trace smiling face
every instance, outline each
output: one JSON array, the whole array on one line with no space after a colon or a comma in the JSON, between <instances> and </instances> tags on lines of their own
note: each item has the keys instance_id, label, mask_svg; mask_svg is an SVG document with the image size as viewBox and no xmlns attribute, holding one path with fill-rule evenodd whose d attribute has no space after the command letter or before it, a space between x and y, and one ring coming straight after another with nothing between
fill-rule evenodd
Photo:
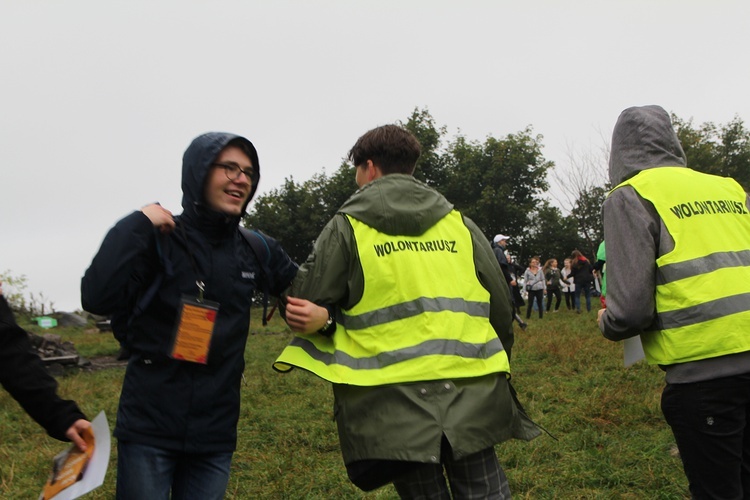
<instances>
[{"instance_id":1,"label":"smiling face","mask_svg":"<svg viewBox=\"0 0 750 500\"><path fill-rule=\"evenodd\" d=\"M205 203L212 209L230 215L237 216L241 215L246 202L251 192L252 182L244 175L239 175L233 180L228 179L225 168L212 166L208 174L205 185L204 194ZM228 146L219 153L214 162L224 164L235 165L244 170L252 170L253 166L247 155L239 148L235 146Z\"/></svg>"}]
</instances>

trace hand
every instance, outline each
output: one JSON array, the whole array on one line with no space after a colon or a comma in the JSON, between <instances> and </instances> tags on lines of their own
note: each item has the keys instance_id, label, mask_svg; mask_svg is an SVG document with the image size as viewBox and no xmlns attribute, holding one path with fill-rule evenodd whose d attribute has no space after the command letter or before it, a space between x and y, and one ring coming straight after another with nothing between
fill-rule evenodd
<instances>
[{"instance_id":1,"label":"hand","mask_svg":"<svg viewBox=\"0 0 750 500\"><path fill-rule=\"evenodd\" d=\"M80 419L73 423L65 433L67 438L71 440L80 451L85 451L87 447L86 444L81 436L83 430L89 428L91 424L88 420Z\"/></svg>"},{"instance_id":2,"label":"hand","mask_svg":"<svg viewBox=\"0 0 750 500\"><path fill-rule=\"evenodd\" d=\"M600 323L601 321L601 319L606 310L607 309L603 308L598 311L597 320L597 322Z\"/></svg>"},{"instance_id":3,"label":"hand","mask_svg":"<svg viewBox=\"0 0 750 500\"><path fill-rule=\"evenodd\" d=\"M155 227L163 233L169 233L174 229L175 225L172 213L168 210L167 210L157 203L144 206L141 210L149 219Z\"/></svg>"},{"instance_id":4,"label":"hand","mask_svg":"<svg viewBox=\"0 0 750 500\"><path fill-rule=\"evenodd\" d=\"M511 286L516 286L517 284L516 280L512 280L510 283Z\"/></svg>"},{"instance_id":5,"label":"hand","mask_svg":"<svg viewBox=\"0 0 750 500\"><path fill-rule=\"evenodd\" d=\"M329 313L326 308L313 303L308 300L287 296L286 313L286 322L294 332L298 333L309 334L318 332L325 324L329 317Z\"/></svg>"}]
</instances>

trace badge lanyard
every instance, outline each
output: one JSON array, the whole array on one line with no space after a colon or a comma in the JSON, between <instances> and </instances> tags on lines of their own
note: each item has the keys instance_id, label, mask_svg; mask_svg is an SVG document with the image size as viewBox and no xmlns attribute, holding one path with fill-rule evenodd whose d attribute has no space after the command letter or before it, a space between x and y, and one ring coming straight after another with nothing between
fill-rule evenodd
<instances>
[{"instance_id":1,"label":"badge lanyard","mask_svg":"<svg viewBox=\"0 0 750 500\"><path fill-rule=\"evenodd\" d=\"M185 295L181 298L180 310L174 332L174 339L170 351L170 356L175 359L202 364L208 364L208 356L214 332L215 323L220 304L216 302L204 300L205 284L201 279L194 257L192 253L187 235L183 225L178 223L177 226L182 232L191 265L195 273L198 292L196 297Z\"/></svg>"}]
</instances>

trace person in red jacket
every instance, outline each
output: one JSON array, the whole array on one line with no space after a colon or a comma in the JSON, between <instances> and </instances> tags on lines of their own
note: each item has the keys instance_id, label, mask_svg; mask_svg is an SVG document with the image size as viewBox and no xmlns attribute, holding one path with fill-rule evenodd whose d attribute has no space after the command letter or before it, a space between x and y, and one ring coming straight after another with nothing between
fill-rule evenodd
<instances>
[{"instance_id":1,"label":"person in red jacket","mask_svg":"<svg viewBox=\"0 0 750 500\"><path fill-rule=\"evenodd\" d=\"M585 294L587 311L591 312L591 298L593 282L594 282L593 267L590 261L578 250L574 250L571 255L571 271L568 278L572 278L575 286L574 297L574 304L577 313L581 314L581 305L580 301L582 292Z\"/></svg>"}]
</instances>

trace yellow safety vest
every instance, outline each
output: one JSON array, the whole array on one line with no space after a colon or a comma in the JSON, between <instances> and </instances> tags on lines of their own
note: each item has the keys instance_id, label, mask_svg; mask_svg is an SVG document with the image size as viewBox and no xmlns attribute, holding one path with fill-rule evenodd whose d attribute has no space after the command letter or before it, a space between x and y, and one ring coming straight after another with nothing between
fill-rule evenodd
<instances>
[{"instance_id":1,"label":"yellow safety vest","mask_svg":"<svg viewBox=\"0 0 750 500\"><path fill-rule=\"evenodd\" d=\"M492 373L510 373L508 357L500 340L489 322L489 293L480 283L475 270L471 235L459 212L452 211L421 236L389 236L349 216L364 275L364 293L359 303L337 315L337 329L331 338L317 334L296 336L279 357L273 367L280 371L288 371L294 366L308 370L333 383L369 386L428 380L476 377Z\"/></svg>"},{"instance_id":2,"label":"yellow safety vest","mask_svg":"<svg viewBox=\"0 0 750 500\"><path fill-rule=\"evenodd\" d=\"M627 185L633 187L640 196L652 203L675 242L674 250L658 258L655 301L659 330L646 332L641 337L648 363L666 365L716 357L750 350L750 217L746 205L746 193L734 179L700 173L684 167L661 167L643 171L615 188Z\"/></svg>"}]
</instances>

